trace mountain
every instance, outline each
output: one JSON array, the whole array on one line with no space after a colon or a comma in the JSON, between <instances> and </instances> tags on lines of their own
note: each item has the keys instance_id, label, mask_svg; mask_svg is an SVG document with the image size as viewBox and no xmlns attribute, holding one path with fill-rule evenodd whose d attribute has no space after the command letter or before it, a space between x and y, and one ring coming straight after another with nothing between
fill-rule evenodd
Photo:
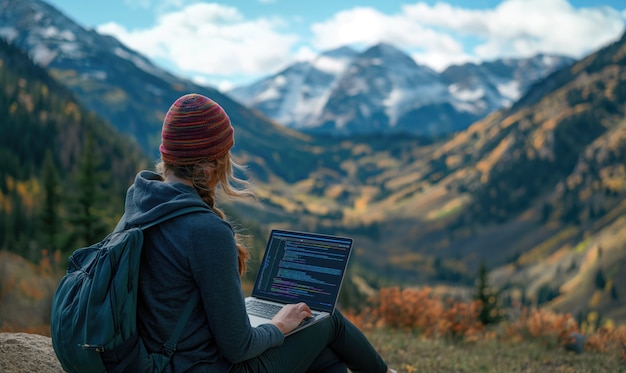
<instances>
[{"instance_id":1,"label":"mountain","mask_svg":"<svg viewBox=\"0 0 626 373\"><path fill-rule=\"evenodd\" d=\"M315 156L321 160L334 159L310 173L309 178L285 185L279 183L265 186L264 197L271 208L263 212L262 220L304 229L349 234L358 242L353 270L372 284L447 284L473 286L477 269L483 261L491 271L490 280L502 290L506 301L549 306L584 319L591 311L603 318L626 321L626 270L626 251L623 243L626 238L626 107L626 37L625 33L622 39L531 85L523 96L508 108L494 112L447 139L429 141L405 135L356 136L326 145Z\"/></svg>"},{"instance_id":2,"label":"mountain","mask_svg":"<svg viewBox=\"0 0 626 373\"><path fill-rule=\"evenodd\" d=\"M299 129L315 119L315 115L323 109L324 105L328 99L329 89L337 80L357 53L348 47L342 47L322 54L310 62L299 62L270 77L265 78L254 84L234 89L227 93L249 106L258 110L270 118L285 126Z\"/></svg>"},{"instance_id":3,"label":"mountain","mask_svg":"<svg viewBox=\"0 0 626 373\"><path fill-rule=\"evenodd\" d=\"M111 225L119 218L126 190L139 169L147 166L148 160L135 142L120 134L108 123L81 106L69 90L50 77L47 71L33 63L22 51L0 39L0 115L3 119L0 123L0 158L0 250L8 249L30 258L38 258L42 249L65 249L77 243L76 238L83 228L91 227L96 234L100 233L99 220ZM85 210L89 210L80 218L88 217L72 229L65 225L73 221ZM103 190L107 190L107 198L99 199Z\"/></svg>"},{"instance_id":4,"label":"mountain","mask_svg":"<svg viewBox=\"0 0 626 373\"><path fill-rule=\"evenodd\" d=\"M258 110L282 125L308 132L321 132L334 135L343 135L400 132L431 136L445 135L464 129L473 122L497 110L508 107L519 98L536 82L562 67L572 63L572 58L542 55L521 59L505 59L477 64L470 63L459 66L451 66L440 74L427 67L418 65L406 54L389 43L381 43L358 53L346 47L324 53L311 62L299 62L274 75L249 85L235 88L227 93L247 106ZM323 69L330 64L332 69Z\"/></svg>"},{"instance_id":5,"label":"mountain","mask_svg":"<svg viewBox=\"0 0 626 373\"><path fill-rule=\"evenodd\" d=\"M145 131L137 134L149 154L158 138L162 117L171 100L190 89L212 96L227 109L236 128L235 154L239 162L249 165L258 193L259 202L228 205L245 218L259 224L260 231L280 227L350 235L356 242L351 271L372 287L387 284L442 284L471 286L481 260L491 269L491 277L511 298L521 292L526 300L578 313L596 310L607 317L626 319L623 310L626 297L623 240L626 235L624 165L625 70L626 42L625 38L536 81L511 105L488 115L443 140L400 133L371 134L361 132L342 138L315 131L306 134L273 123L212 88L200 87L161 71L150 74L137 58L121 58L114 47L98 51L106 64L91 56L87 41L90 37L105 45L97 34L78 27L39 0L0 1L1 33L34 58L45 47L51 50L58 32L73 40L70 48L61 43L54 58L39 61L56 80L73 91L80 103L95 110L102 101L112 108L101 115L131 138L135 130L110 113L123 111L131 123L142 121ZM386 98L393 97L394 87L411 88L398 73L409 71L413 84L432 84L431 98L412 93L435 106L433 98L451 96L450 107L462 100L453 97L441 75L417 65L391 45L381 44L353 57L340 75L317 67L336 88L328 94L332 115L363 117L374 112L380 129L391 125ZM513 72L522 79L535 69L531 62L512 67L503 61L492 69ZM483 76L479 68L469 66L455 92L475 89L469 76ZM490 71L493 95L504 84ZM78 59L66 51L88 50ZM363 98L363 108L349 108L358 102L352 96ZM443 104L429 110L443 115ZM396 112L397 119L411 116ZM394 60L394 71L385 66ZM333 126L328 116L326 127Z\"/></svg>"},{"instance_id":6,"label":"mountain","mask_svg":"<svg viewBox=\"0 0 626 373\"><path fill-rule=\"evenodd\" d=\"M305 163L312 161L307 155L306 137L270 123L267 119L247 109L215 89L197 85L187 80L179 78L155 66L147 59L110 36L103 36L92 30L85 29L45 2L38 0L0 0L0 35L29 54L34 62L45 68L58 81L73 91L80 103L108 121L121 132L136 140L148 156L157 159L162 120L171 103L183 94L193 92L207 95L224 107L237 129L235 151L256 170L273 169L286 179L307 176L300 173L304 168L281 168L281 157L301 159ZM294 145L285 149L281 156L276 156L275 143Z\"/></svg>"},{"instance_id":7,"label":"mountain","mask_svg":"<svg viewBox=\"0 0 626 373\"><path fill-rule=\"evenodd\" d=\"M509 107L518 100L536 83L541 81L553 72L574 62L571 58L540 54L530 58L510 58L476 64L470 63L448 67L440 74L447 84L452 95L467 105L467 110L482 118L492 112Z\"/></svg>"},{"instance_id":8,"label":"mountain","mask_svg":"<svg viewBox=\"0 0 626 373\"><path fill-rule=\"evenodd\" d=\"M355 58L332 91L320 116L312 126L317 130L343 134L360 133L374 133L393 129L425 134L438 134L438 129L430 126L438 127L445 124L439 123L421 123L410 131L412 122L410 117L415 109L438 105L447 94L446 87L438 81L436 73L429 68L417 65L412 59L390 44L381 43L367 50Z\"/></svg>"},{"instance_id":9,"label":"mountain","mask_svg":"<svg viewBox=\"0 0 626 373\"><path fill-rule=\"evenodd\" d=\"M386 212L376 223L379 230L385 233L389 247L404 247L393 261L402 265L408 275L421 271L420 278L428 276L462 278L470 274L481 260L492 270L492 280L511 294L519 294L536 303L547 303L560 310L584 315L592 309L606 317L624 320L626 291L621 284L626 280L624 240L626 236L626 185L624 181L626 158L626 56L626 33L620 40L535 84L523 97L508 109L489 115L447 141L432 148L430 156L416 162L401 173L379 181L394 188L385 192L386 197L376 202L369 210Z\"/></svg>"}]
</instances>

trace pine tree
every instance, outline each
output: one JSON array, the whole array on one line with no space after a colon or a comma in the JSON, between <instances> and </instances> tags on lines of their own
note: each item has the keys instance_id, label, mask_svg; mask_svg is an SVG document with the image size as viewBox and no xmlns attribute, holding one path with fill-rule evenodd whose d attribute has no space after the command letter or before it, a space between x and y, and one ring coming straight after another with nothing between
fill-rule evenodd
<instances>
[{"instance_id":1,"label":"pine tree","mask_svg":"<svg viewBox=\"0 0 626 373\"><path fill-rule=\"evenodd\" d=\"M83 150L84 154L80 162L78 178L78 188L73 216L69 219L75 228L75 230L72 235L74 240L79 240L79 246L92 244L103 238L107 231L106 225L99 216L104 214L98 214L99 208L99 202L103 200L99 189L100 181L100 176L97 170L98 164L95 152L93 135L88 132L86 142Z\"/></svg>"},{"instance_id":2,"label":"pine tree","mask_svg":"<svg viewBox=\"0 0 626 373\"><path fill-rule=\"evenodd\" d=\"M58 213L60 202L59 179L58 172L55 166L51 151L47 151L44 159L43 170L44 198L43 208L41 213L43 237L44 241L44 247L50 249L51 252L57 248L57 233L60 225L59 222Z\"/></svg>"},{"instance_id":3,"label":"pine tree","mask_svg":"<svg viewBox=\"0 0 626 373\"><path fill-rule=\"evenodd\" d=\"M596 288L603 290L606 286L606 278L601 268L599 268L596 274L595 281Z\"/></svg>"},{"instance_id":4,"label":"pine tree","mask_svg":"<svg viewBox=\"0 0 626 373\"><path fill-rule=\"evenodd\" d=\"M479 270L477 282L475 299L480 301L482 306L481 311L478 317L480 322L484 325L497 323L503 319L503 311L501 307L499 298L500 298L499 292L491 288L488 281L488 270L483 260L479 266Z\"/></svg>"}]
</instances>

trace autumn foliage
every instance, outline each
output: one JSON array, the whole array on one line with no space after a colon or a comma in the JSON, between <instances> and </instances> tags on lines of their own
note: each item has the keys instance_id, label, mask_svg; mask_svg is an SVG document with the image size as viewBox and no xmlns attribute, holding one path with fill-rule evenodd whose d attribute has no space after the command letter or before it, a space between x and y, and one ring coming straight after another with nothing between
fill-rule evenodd
<instances>
[{"instance_id":1,"label":"autumn foliage","mask_svg":"<svg viewBox=\"0 0 626 373\"><path fill-rule=\"evenodd\" d=\"M377 294L368 301L368 306L359 312L344 311L347 317L360 328L364 330L375 328L387 328L416 331L421 338L448 338L470 342L496 338L507 342L538 341L548 348L568 345L573 333L583 335L585 340L584 346L586 351L606 352L617 351L626 363L626 325L617 326L607 323L596 330L583 326L582 328L571 314L558 313L546 308L517 307L507 310L507 316L497 325L483 325L479 318L483 305L481 301L475 300L463 302L445 299L433 293L430 287L408 288L391 287L380 289Z\"/></svg>"}]
</instances>

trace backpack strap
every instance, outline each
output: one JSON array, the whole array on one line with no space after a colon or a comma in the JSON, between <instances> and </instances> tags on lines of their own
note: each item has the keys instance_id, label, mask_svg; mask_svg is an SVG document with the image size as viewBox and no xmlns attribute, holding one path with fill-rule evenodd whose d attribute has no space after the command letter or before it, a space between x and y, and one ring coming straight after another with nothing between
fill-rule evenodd
<instances>
[{"instance_id":1,"label":"backpack strap","mask_svg":"<svg viewBox=\"0 0 626 373\"><path fill-rule=\"evenodd\" d=\"M188 301L169 339L162 345L162 354L170 358L172 357L176 350L178 341L183 330L188 321L195 306L199 302L198 294L194 292L192 296ZM143 225L140 228L144 230L157 225L167 220L186 214L193 212L210 211L209 207L203 206L192 206L177 210L165 215L154 221Z\"/></svg>"},{"instance_id":2,"label":"backpack strap","mask_svg":"<svg viewBox=\"0 0 626 373\"><path fill-rule=\"evenodd\" d=\"M141 229L144 230L159 224L167 220L186 214L193 212L211 211L208 206L190 206L185 208L184 208L173 211L165 215L154 221L145 224L140 226Z\"/></svg>"},{"instance_id":3,"label":"backpack strap","mask_svg":"<svg viewBox=\"0 0 626 373\"><path fill-rule=\"evenodd\" d=\"M194 292L192 296L188 301L183 312L176 325L169 339L164 344L162 347L162 354L170 358L176 351L178 339L179 339L181 334L184 327L187 323L194 307L198 301L198 294Z\"/></svg>"}]
</instances>

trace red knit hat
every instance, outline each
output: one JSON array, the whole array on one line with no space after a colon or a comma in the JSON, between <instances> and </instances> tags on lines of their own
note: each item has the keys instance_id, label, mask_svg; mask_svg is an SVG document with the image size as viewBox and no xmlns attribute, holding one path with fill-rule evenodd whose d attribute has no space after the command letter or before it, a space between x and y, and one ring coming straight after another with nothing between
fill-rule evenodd
<instances>
[{"instance_id":1,"label":"red knit hat","mask_svg":"<svg viewBox=\"0 0 626 373\"><path fill-rule=\"evenodd\" d=\"M161 157L164 162L175 165L190 165L199 161L219 159L227 153L234 144L234 130L227 114L219 104L200 94L187 94L176 100L169 109L164 119L162 130L162 142L160 146Z\"/></svg>"}]
</instances>

